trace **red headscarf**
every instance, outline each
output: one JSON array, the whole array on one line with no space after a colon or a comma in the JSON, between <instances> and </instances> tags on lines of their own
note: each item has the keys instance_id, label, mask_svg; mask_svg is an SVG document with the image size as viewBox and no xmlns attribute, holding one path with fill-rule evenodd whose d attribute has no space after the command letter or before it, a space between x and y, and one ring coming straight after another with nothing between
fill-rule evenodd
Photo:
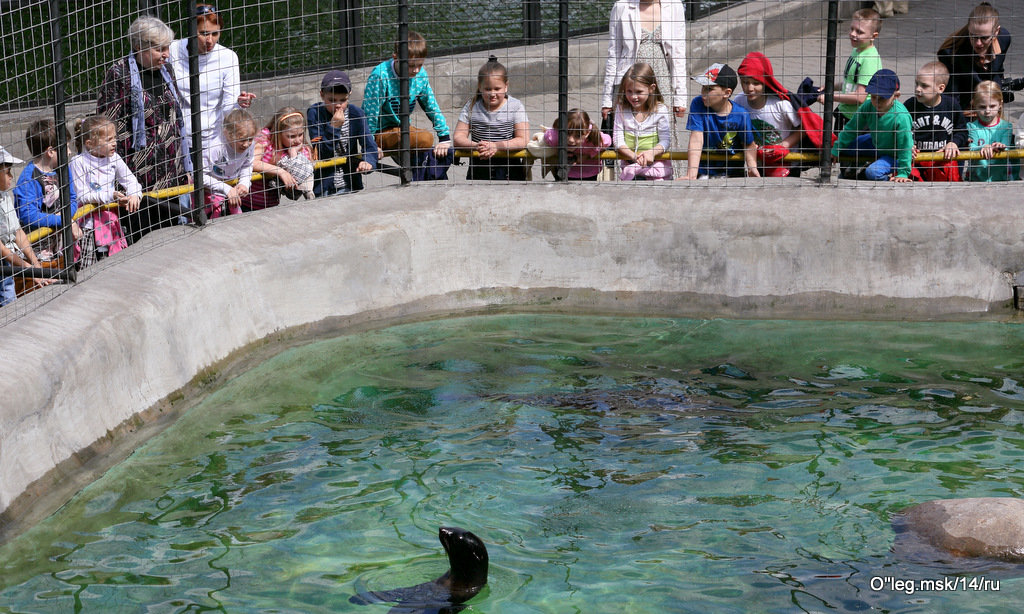
<instances>
[{"instance_id":1,"label":"red headscarf","mask_svg":"<svg viewBox=\"0 0 1024 614\"><path fill-rule=\"evenodd\" d=\"M776 80L772 66L768 58L763 53L757 52L751 52L743 59L737 71L740 76L745 77L753 78L765 84L766 88L784 100L790 100L789 92L780 82Z\"/></svg>"},{"instance_id":2,"label":"red headscarf","mask_svg":"<svg viewBox=\"0 0 1024 614\"><path fill-rule=\"evenodd\" d=\"M822 147L824 129L822 118L807 107L800 103L797 97L792 97L787 89L775 78L773 69L769 59L761 52L751 52L744 58L738 69L738 75L753 78L764 83L767 89L781 98L791 102L799 115L803 132L816 148ZM830 142L836 139L834 133L831 137Z\"/></svg>"}]
</instances>

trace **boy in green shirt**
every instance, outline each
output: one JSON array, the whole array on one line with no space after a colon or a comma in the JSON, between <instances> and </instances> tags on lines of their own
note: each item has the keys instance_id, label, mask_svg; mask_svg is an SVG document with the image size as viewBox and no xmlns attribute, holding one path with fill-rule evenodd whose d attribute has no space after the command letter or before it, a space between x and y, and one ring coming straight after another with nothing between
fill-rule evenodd
<instances>
[{"instance_id":1,"label":"boy in green shirt","mask_svg":"<svg viewBox=\"0 0 1024 614\"><path fill-rule=\"evenodd\" d=\"M877 181L912 182L910 177L914 145L911 115L902 103L897 100L900 85L897 75L889 69L881 69L874 74L865 88L870 100L861 105L839 135L831 151L833 159L840 155L856 157L858 166L864 162L869 162L863 173L866 179Z\"/></svg>"},{"instance_id":2,"label":"boy in green shirt","mask_svg":"<svg viewBox=\"0 0 1024 614\"><path fill-rule=\"evenodd\" d=\"M843 81L836 84L837 92L834 96L834 100L838 105L834 118L833 130L838 133L867 99L866 86L873 75L882 67L880 58L875 42L880 32L881 20L879 13L872 9L860 9L853 14L848 38L853 48L845 67ZM819 94L818 101L824 105L824 94Z\"/></svg>"}]
</instances>

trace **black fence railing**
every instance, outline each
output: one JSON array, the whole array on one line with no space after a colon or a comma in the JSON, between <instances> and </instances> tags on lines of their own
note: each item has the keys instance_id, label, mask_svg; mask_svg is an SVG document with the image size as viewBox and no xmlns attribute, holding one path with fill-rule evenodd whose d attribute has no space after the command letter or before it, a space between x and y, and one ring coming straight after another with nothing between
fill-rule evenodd
<instances>
[{"instance_id":1,"label":"black fence railing","mask_svg":"<svg viewBox=\"0 0 1024 614\"><path fill-rule=\"evenodd\" d=\"M350 68L366 66L393 53L398 4L390 0L335 0L331 3L314 0L295 0L254 4L249 0L223 0L216 2L218 11L227 17L224 35L239 54L242 79L253 79L340 66ZM48 40L49 22L59 13L63 31L75 33L59 42L67 63L69 101L90 99L101 82L106 66L126 53L123 34L138 15L151 14L166 22L179 36L188 36L189 3L178 0L137 0L134 9L111 15L107 3L74 3L63 0L0 3L4 21L18 27L0 29L0 54L18 64L0 84L0 104L3 111L52 105L52 55L49 49L25 50L25 40ZM450 3L431 0L410 0L410 18L431 42L433 55L447 55L500 46L532 44L559 39L559 0L484 0L474 3ZM569 36L606 31L611 0L599 2L572 2L569 7ZM687 20L691 21L750 0L685 0Z\"/></svg>"}]
</instances>

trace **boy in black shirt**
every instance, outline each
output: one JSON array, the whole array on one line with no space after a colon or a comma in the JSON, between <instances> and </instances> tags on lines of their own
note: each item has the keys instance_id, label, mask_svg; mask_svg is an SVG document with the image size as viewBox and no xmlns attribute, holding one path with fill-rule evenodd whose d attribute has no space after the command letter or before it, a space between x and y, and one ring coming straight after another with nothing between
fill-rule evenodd
<instances>
[{"instance_id":1,"label":"boy in black shirt","mask_svg":"<svg viewBox=\"0 0 1024 614\"><path fill-rule=\"evenodd\" d=\"M915 180L932 181L960 181L959 165L955 159L961 148L967 148L966 120L954 96L942 95L949 81L949 71L941 62L933 61L922 66L915 79L915 96L904 105L911 114L914 139L914 161L912 175ZM925 152L942 152L942 160L918 160L918 154Z\"/></svg>"}]
</instances>

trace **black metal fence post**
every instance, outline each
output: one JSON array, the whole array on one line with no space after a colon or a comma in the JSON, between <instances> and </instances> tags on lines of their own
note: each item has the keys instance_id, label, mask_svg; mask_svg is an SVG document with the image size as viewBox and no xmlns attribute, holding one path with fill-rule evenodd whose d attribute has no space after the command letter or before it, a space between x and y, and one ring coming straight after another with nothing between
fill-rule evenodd
<instances>
[{"instance_id":1,"label":"black metal fence post","mask_svg":"<svg viewBox=\"0 0 1024 614\"><path fill-rule=\"evenodd\" d=\"M70 280L75 281L74 246L74 238L72 233L73 215L71 209L70 177L68 150L65 100L65 59L62 47L61 13L59 0L49 0L49 16L50 42L53 64L54 120L56 134L58 163L56 174L59 191L62 228L57 231L61 233L63 266L68 271Z\"/></svg>"},{"instance_id":2,"label":"black metal fence post","mask_svg":"<svg viewBox=\"0 0 1024 614\"><path fill-rule=\"evenodd\" d=\"M139 11L140 15L150 15L159 19L162 19L160 9L160 4L159 0L141 0L139 4Z\"/></svg>"},{"instance_id":3,"label":"black metal fence post","mask_svg":"<svg viewBox=\"0 0 1024 614\"><path fill-rule=\"evenodd\" d=\"M820 153L820 168L819 183L830 183L832 172L831 158L834 93L834 87L836 63L838 25L838 0L829 0L828 15L825 72L825 81L822 87L824 91L824 107L822 141L822 145Z\"/></svg>"},{"instance_id":4,"label":"black metal fence post","mask_svg":"<svg viewBox=\"0 0 1024 614\"><path fill-rule=\"evenodd\" d=\"M539 42L542 38L541 4L540 0L522 0L523 20L523 37L527 45Z\"/></svg>"},{"instance_id":5,"label":"black metal fence post","mask_svg":"<svg viewBox=\"0 0 1024 614\"><path fill-rule=\"evenodd\" d=\"M408 0L400 0L398 10L398 61L400 108L400 150L401 184L406 185L412 182L412 158L410 150L410 91L408 41Z\"/></svg>"},{"instance_id":6,"label":"black metal fence post","mask_svg":"<svg viewBox=\"0 0 1024 614\"><path fill-rule=\"evenodd\" d=\"M196 0L190 0L188 17L189 29L188 49L189 57L189 77L191 121L191 150L193 188L192 199L192 221L200 226L206 223L203 194L204 189L203 174L202 145L202 129L199 70L198 31L196 9Z\"/></svg>"},{"instance_id":7,"label":"black metal fence post","mask_svg":"<svg viewBox=\"0 0 1024 614\"><path fill-rule=\"evenodd\" d=\"M558 113L559 129L558 168L556 174L556 181L567 181L568 165L568 125L568 98L569 30L569 13L568 0L559 0L559 66L558 89Z\"/></svg>"},{"instance_id":8,"label":"black metal fence post","mask_svg":"<svg viewBox=\"0 0 1024 614\"><path fill-rule=\"evenodd\" d=\"M362 0L337 0L337 8L339 15L340 52L342 66L356 66L362 62Z\"/></svg>"}]
</instances>

